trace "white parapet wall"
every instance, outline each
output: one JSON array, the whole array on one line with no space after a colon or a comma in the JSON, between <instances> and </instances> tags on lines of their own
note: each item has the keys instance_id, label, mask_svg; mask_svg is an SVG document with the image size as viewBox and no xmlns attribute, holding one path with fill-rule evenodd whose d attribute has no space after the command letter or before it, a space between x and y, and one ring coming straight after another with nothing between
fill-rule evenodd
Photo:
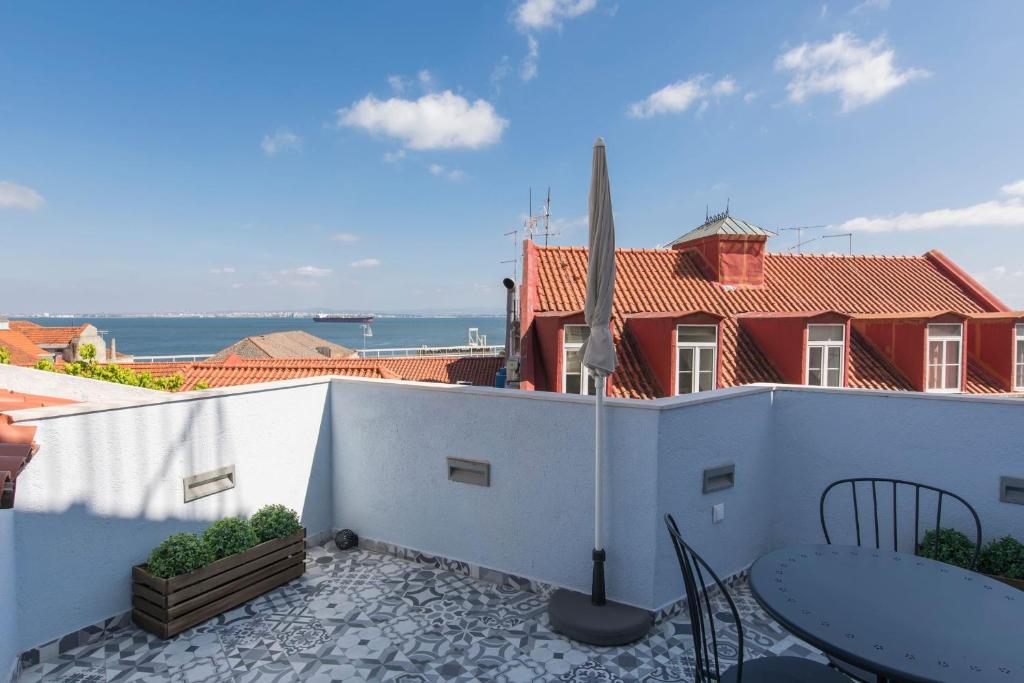
<instances>
[{"instance_id":1,"label":"white parapet wall","mask_svg":"<svg viewBox=\"0 0 1024 683\"><path fill-rule=\"evenodd\" d=\"M310 533L348 527L365 537L561 586L588 588L593 521L593 398L448 385L325 377L154 397L117 407L84 404L15 412L15 421L38 426L39 453L19 479L13 528L18 621L0 619L0 630L16 628L20 651L128 610L130 566L143 561L150 548L174 531L201 531L213 518L250 513L263 504L278 501L299 510ZM1019 449L1024 400L755 386L653 401L609 400L605 511L609 596L648 608L662 608L682 595L682 587L661 516L673 513L687 538L724 576L742 570L765 551L785 544L822 542L817 506L820 491L834 479L863 475L903 478L948 487L977 506L987 539L1024 530L1024 507L998 501L999 476L1024 476L1024 456ZM237 469L236 488L185 504L182 477L231 464ZM492 480L487 488L448 480L447 457L488 462ZM735 486L706 495L701 489L704 469L727 464L735 466ZM725 520L712 522L712 505L724 504ZM3 560L0 556L0 590L5 589ZM5 528L0 518L0 554Z\"/></svg>"},{"instance_id":2,"label":"white parapet wall","mask_svg":"<svg viewBox=\"0 0 1024 683\"><path fill-rule=\"evenodd\" d=\"M5 682L10 680L19 651L19 632L17 628L17 619L18 615L17 604L18 597L17 592L18 584L16 579L14 517L14 510L0 510L0 681Z\"/></svg>"},{"instance_id":3,"label":"white parapet wall","mask_svg":"<svg viewBox=\"0 0 1024 683\"><path fill-rule=\"evenodd\" d=\"M138 401L163 395L165 392L69 375L59 372L52 372L16 366L0 364L0 388L23 393L67 399L76 401L103 402Z\"/></svg>"},{"instance_id":4,"label":"white parapet wall","mask_svg":"<svg viewBox=\"0 0 1024 683\"><path fill-rule=\"evenodd\" d=\"M332 456L328 377L186 394L160 394L158 398L112 409L87 403L11 413L19 422L37 425L38 453L18 480L14 516L17 584L19 647L22 651L130 609L130 567L145 561L150 549L174 532L201 532L211 521L229 516L248 515L266 503L282 503L298 511L310 535L332 528L331 462ZM234 465L235 488L184 503L184 477Z\"/></svg>"}]
</instances>

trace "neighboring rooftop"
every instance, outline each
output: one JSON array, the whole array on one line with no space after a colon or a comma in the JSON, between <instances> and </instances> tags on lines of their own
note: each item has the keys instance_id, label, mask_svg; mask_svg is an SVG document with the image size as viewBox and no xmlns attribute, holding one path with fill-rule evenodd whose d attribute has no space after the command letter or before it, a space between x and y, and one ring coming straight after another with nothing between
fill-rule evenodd
<instances>
[{"instance_id":1,"label":"neighboring rooftop","mask_svg":"<svg viewBox=\"0 0 1024 683\"><path fill-rule=\"evenodd\" d=\"M763 253L767 231L732 216L719 216L673 242L673 248L616 250L616 283L612 315L619 365L610 385L611 395L630 398L654 398L667 395L664 368L652 368L651 349L627 328L627 319L646 316L677 317L699 313L721 318L718 342L719 364L715 386L726 387L761 382L799 382L780 370L769 345L754 339L739 318L791 314L809 319L818 314L851 320L844 387L899 390L917 389L920 378L907 373L892 356L892 347L871 338L857 321L915 319L922 330L926 325L922 320L948 314L984 320L1013 316L1006 306L941 253L934 250L920 256L811 255ZM534 317L555 316L575 324L585 305L588 253L586 247L544 247L526 242L523 288L524 380L532 371L536 388L558 390L551 380L544 384L543 373L555 378L561 365L560 356L547 357L560 341L528 339L545 333L531 327ZM963 389L973 393L1008 393L1007 381L978 358L967 359ZM530 352L540 364L531 364Z\"/></svg>"},{"instance_id":2,"label":"neighboring rooftop","mask_svg":"<svg viewBox=\"0 0 1024 683\"><path fill-rule=\"evenodd\" d=\"M179 373L186 377L182 390L192 390L200 381L213 388L326 375L334 375L430 382L470 384L480 386L493 386L497 372L504 362L503 357L495 356L450 357L418 356L390 358L370 358L248 359L232 355L220 361L211 360L197 363L119 363L119 367L126 367L138 372L148 372L155 377L167 376Z\"/></svg>"},{"instance_id":3,"label":"neighboring rooftop","mask_svg":"<svg viewBox=\"0 0 1024 683\"><path fill-rule=\"evenodd\" d=\"M0 318L0 347L10 352L10 361L11 365L28 366L34 366L41 358L52 358L53 354L40 347L30 339L21 331L15 327L18 321L9 321L5 318Z\"/></svg>"},{"instance_id":4,"label":"neighboring rooftop","mask_svg":"<svg viewBox=\"0 0 1024 683\"><path fill-rule=\"evenodd\" d=\"M686 233L669 244L671 246L685 242L697 240L713 235L740 235L775 236L775 233L736 217L731 216L726 212L708 217L704 224Z\"/></svg>"},{"instance_id":5,"label":"neighboring rooftop","mask_svg":"<svg viewBox=\"0 0 1024 683\"><path fill-rule=\"evenodd\" d=\"M96 333L95 328L89 324L85 324L78 326L45 326L26 320L11 320L10 328L21 333L35 344L42 346L59 346L64 347L72 343L72 341L88 333Z\"/></svg>"},{"instance_id":6,"label":"neighboring rooftop","mask_svg":"<svg viewBox=\"0 0 1024 683\"><path fill-rule=\"evenodd\" d=\"M318 337L303 331L285 331L247 337L215 354L210 360L219 361L234 355L246 359L347 358L355 356L357 351Z\"/></svg>"}]
</instances>

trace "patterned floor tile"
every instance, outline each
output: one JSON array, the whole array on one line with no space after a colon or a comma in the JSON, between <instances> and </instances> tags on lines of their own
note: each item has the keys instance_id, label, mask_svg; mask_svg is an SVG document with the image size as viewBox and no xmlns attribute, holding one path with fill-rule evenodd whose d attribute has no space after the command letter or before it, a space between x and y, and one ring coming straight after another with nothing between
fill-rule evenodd
<instances>
[{"instance_id":1,"label":"patterned floor tile","mask_svg":"<svg viewBox=\"0 0 1024 683\"><path fill-rule=\"evenodd\" d=\"M128 625L114 624L76 648L53 654L22 672L19 683L130 681L180 683L388 681L407 683L569 681L575 683L673 683L693 680L691 627L682 611L658 623L643 641L618 648L596 647L570 641L551 631L543 595L470 578L463 569L437 560L427 565L364 550L342 551L325 547L309 549L305 576L166 641ZM739 581L731 591L742 616L746 658L788 654L824 661L822 654L785 631L761 611L745 583ZM721 597L711 604L719 620L718 653L724 668L737 660L737 629Z\"/></svg>"}]
</instances>

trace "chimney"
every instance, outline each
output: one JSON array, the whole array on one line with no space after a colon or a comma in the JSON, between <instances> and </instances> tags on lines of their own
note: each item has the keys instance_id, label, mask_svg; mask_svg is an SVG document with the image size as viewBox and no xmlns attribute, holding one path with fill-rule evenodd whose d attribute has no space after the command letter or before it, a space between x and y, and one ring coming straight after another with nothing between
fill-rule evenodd
<instances>
[{"instance_id":1,"label":"chimney","mask_svg":"<svg viewBox=\"0 0 1024 683\"><path fill-rule=\"evenodd\" d=\"M726 213L709 216L705 223L670 243L669 247L677 250L698 252L709 270L709 276L722 285L755 287L764 285L764 256L767 238L775 234Z\"/></svg>"}]
</instances>

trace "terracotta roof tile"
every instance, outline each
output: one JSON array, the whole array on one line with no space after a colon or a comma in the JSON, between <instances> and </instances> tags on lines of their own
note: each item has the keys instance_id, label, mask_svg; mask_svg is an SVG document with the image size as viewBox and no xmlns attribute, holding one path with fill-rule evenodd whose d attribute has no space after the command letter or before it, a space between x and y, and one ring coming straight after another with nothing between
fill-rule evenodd
<instances>
[{"instance_id":1,"label":"terracotta roof tile","mask_svg":"<svg viewBox=\"0 0 1024 683\"><path fill-rule=\"evenodd\" d=\"M285 331L247 337L220 351L208 360L219 361L233 355L243 358L261 359L309 358L313 359L330 358L350 358L357 354L354 350L318 337L304 331ZM321 349L327 350L331 356L321 353Z\"/></svg>"},{"instance_id":2,"label":"terracotta roof tile","mask_svg":"<svg viewBox=\"0 0 1024 683\"><path fill-rule=\"evenodd\" d=\"M5 330L0 328L0 346L8 350L11 356L10 363L14 365L25 366L33 366L42 358L50 358L52 354L41 348L21 332L14 329Z\"/></svg>"},{"instance_id":3,"label":"terracotta roof tile","mask_svg":"<svg viewBox=\"0 0 1024 683\"><path fill-rule=\"evenodd\" d=\"M33 440L37 429L35 426L13 424L9 416L3 414L4 412L31 408L74 403L72 400L28 394L0 389L0 509L7 509L13 507L17 477L36 453L38 446Z\"/></svg>"},{"instance_id":4,"label":"terracotta roof tile","mask_svg":"<svg viewBox=\"0 0 1024 683\"><path fill-rule=\"evenodd\" d=\"M82 335L89 324L85 324L78 326L43 326L29 321L11 320L9 324L11 329L20 332L37 345L62 345L67 346L74 339Z\"/></svg>"},{"instance_id":5,"label":"terracotta roof tile","mask_svg":"<svg viewBox=\"0 0 1024 683\"><path fill-rule=\"evenodd\" d=\"M749 312L837 311L848 315L952 310L967 314L986 311L986 307L947 275L944 264L930 254L918 257L765 254L765 285L756 287L729 287L710 279L702 269L698 257L693 251L665 249L620 249L616 251L617 276L614 309L620 368L613 379L612 395L650 399L658 395L633 342L622 334L624 316L639 313L703 310L723 315L721 344L722 368L720 383L724 386L750 383L779 381L778 373L753 341L740 329L733 316ZM587 249L583 247L537 247L537 313L580 311L585 303ZM908 388L907 382L861 340L851 340L851 386L883 388ZM989 386L984 381L968 382L968 388Z\"/></svg>"}]
</instances>

